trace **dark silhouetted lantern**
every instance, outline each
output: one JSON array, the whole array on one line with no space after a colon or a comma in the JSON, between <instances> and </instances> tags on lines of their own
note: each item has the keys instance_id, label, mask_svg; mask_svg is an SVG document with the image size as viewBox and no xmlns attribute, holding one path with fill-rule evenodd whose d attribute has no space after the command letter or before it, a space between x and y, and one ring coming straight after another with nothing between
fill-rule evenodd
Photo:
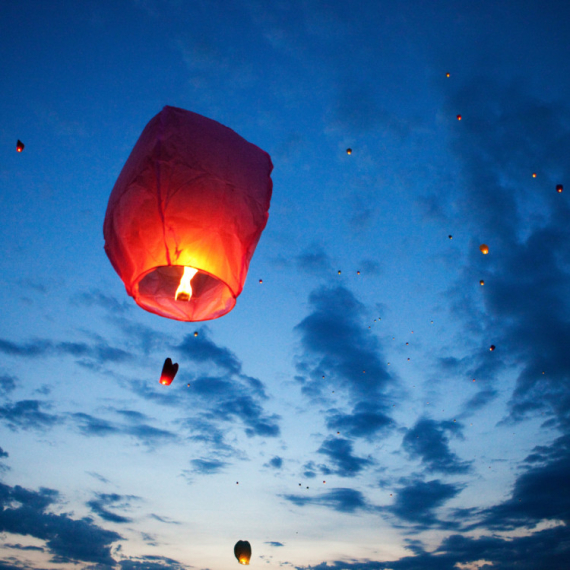
<instances>
[{"instance_id":1,"label":"dark silhouetted lantern","mask_svg":"<svg viewBox=\"0 0 570 570\"><path fill-rule=\"evenodd\" d=\"M272 189L271 173L272 165L269 155L220 123L183 109L167 106L147 124L123 168L110 196L104 224L105 250L113 266L124 283L126 290L143 309L161 316L182 321L200 321L218 318L232 310L243 288L251 258L267 221Z\"/></svg>"},{"instance_id":2,"label":"dark silhouetted lantern","mask_svg":"<svg viewBox=\"0 0 570 570\"><path fill-rule=\"evenodd\" d=\"M21 152L23 151L25 146L23 142L19 140L17 140L17 144L16 148L17 152Z\"/></svg>"},{"instance_id":3,"label":"dark silhouetted lantern","mask_svg":"<svg viewBox=\"0 0 570 570\"><path fill-rule=\"evenodd\" d=\"M448 237L450 240L454 238L453 237L452 235L448 235Z\"/></svg>"},{"instance_id":4,"label":"dark silhouetted lantern","mask_svg":"<svg viewBox=\"0 0 570 570\"><path fill-rule=\"evenodd\" d=\"M563 185L562 184L558 184L556 187L556 191L559 193L562 193L563 189Z\"/></svg>"},{"instance_id":5,"label":"dark silhouetted lantern","mask_svg":"<svg viewBox=\"0 0 570 570\"><path fill-rule=\"evenodd\" d=\"M457 120L460 120L458 121L462 120L462 116L458 114L457 116Z\"/></svg>"},{"instance_id":6,"label":"dark silhouetted lantern","mask_svg":"<svg viewBox=\"0 0 570 570\"><path fill-rule=\"evenodd\" d=\"M486 255L487 253L488 255L489 250L488 246L485 244L481 244L479 249L480 249L481 252Z\"/></svg>"},{"instance_id":7,"label":"dark silhouetted lantern","mask_svg":"<svg viewBox=\"0 0 570 570\"><path fill-rule=\"evenodd\" d=\"M483 286L484 286L485 283L484 280L480 280L480 285Z\"/></svg>"},{"instance_id":8,"label":"dark silhouetted lantern","mask_svg":"<svg viewBox=\"0 0 570 570\"><path fill-rule=\"evenodd\" d=\"M250 560L251 556L251 546L249 542L241 540L236 543L234 549L234 553L239 563L245 565L249 565Z\"/></svg>"},{"instance_id":9,"label":"dark silhouetted lantern","mask_svg":"<svg viewBox=\"0 0 570 570\"><path fill-rule=\"evenodd\" d=\"M490 351L494 351L496 347L494 346L496 345L491 345L489 349Z\"/></svg>"},{"instance_id":10,"label":"dark silhouetted lantern","mask_svg":"<svg viewBox=\"0 0 570 570\"><path fill-rule=\"evenodd\" d=\"M349 156L350 155L352 154L352 150L351 148L347 148L346 152Z\"/></svg>"},{"instance_id":11,"label":"dark silhouetted lantern","mask_svg":"<svg viewBox=\"0 0 570 570\"><path fill-rule=\"evenodd\" d=\"M166 358L163 367L160 379L160 383L164 385L170 385L177 373L179 366L178 362L173 364L171 358Z\"/></svg>"},{"instance_id":12,"label":"dark silhouetted lantern","mask_svg":"<svg viewBox=\"0 0 570 570\"><path fill-rule=\"evenodd\" d=\"M448 71L446 74L447 79L448 78L450 77L450 73Z\"/></svg>"}]
</instances>

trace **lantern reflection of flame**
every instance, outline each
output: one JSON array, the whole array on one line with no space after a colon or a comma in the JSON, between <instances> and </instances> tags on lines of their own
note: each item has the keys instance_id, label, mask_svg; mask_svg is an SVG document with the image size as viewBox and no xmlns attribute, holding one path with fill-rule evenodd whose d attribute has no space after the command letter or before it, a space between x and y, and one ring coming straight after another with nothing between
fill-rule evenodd
<instances>
[{"instance_id":1,"label":"lantern reflection of flame","mask_svg":"<svg viewBox=\"0 0 570 570\"><path fill-rule=\"evenodd\" d=\"M249 565L249 559L247 557L243 556L239 558L239 563L243 565Z\"/></svg>"},{"instance_id":2,"label":"lantern reflection of flame","mask_svg":"<svg viewBox=\"0 0 570 570\"><path fill-rule=\"evenodd\" d=\"M189 301L192 296L192 291L191 280L198 271L199 270L189 267L185 266L183 274L181 278L180 283L176 291L175 296L175 301Z\"/></svg>"}]
</instances>

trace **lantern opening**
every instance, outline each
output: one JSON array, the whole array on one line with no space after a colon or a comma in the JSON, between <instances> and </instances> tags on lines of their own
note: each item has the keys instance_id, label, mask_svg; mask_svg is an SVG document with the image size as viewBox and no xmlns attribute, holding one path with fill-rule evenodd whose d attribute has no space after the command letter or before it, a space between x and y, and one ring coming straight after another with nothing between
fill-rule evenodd
<instances>
[{"instance_id":1,"label":"lantern opening","mask_svg":"<svg viewBox=\"0 0 570 570\"><path fill-rule=\"evenodd\" d=\"M180 280L180 282L175 294L175 301L188 301L191 299L193 292L191 283L191 279L195 276L198 271L197 269L185 266L184 267L183 274Z\"/></svg>"},{"instance_id":2,"label":"lantern opening","mask_svg":"<svg viewBox=\"0 0 570 570\"><path fill-rule=\"evenodd\" d=\"M247 557L243 556L242 555L239 559L239 563L243 565L249 565L249 561Z\"/></svg>"},{"instance_id":3,"label":"lantern opening","mask_svg":"<svg viewBox=\"0 0 570 570\"><path fill-rule=\"evenodd\" d=\"M229 286L218 278L202 270L187 266L173 265L156 267L140 277L138 281L134 283L132 289L134 298L137 304L148 311L177 320L188 321L207 320L221 316L228 312L235 306L236 298ZM179 296L179 290L183 283L191 280L189 295L183 294Z\"/></svg>"}]
</instances>

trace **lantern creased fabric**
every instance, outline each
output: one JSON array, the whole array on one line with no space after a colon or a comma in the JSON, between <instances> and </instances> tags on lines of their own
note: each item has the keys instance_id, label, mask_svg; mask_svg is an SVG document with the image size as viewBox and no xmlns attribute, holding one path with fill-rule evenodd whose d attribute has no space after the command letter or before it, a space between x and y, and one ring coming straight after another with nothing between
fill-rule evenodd
<instances>
[{"instance_id":1,"label":"lantern creased fabric","mask_svg":"<svg viewBox=\"0 0 570 570\"><path fill-rule=\"evenodd\" d=\"M137 304L146 310L164 317L185 321L200 321L218 318L231 310L243 288L251 258L267 221L272 189L271 172L273 167L269 155L220 123L183 109L167 106L147 124L123 168L111 193L104 223L105 250L113 266ZM192 294L189 300L176 300L175 295L186 266L199 270L191 280Z\"/></svg>"}]
</instances>

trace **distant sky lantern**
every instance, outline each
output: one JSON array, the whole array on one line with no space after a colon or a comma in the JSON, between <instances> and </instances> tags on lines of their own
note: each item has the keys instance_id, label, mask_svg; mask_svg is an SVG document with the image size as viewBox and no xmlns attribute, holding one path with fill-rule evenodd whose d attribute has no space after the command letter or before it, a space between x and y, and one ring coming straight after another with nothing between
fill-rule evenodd
<instances>
[{"instance_id":1,"label":"distant sky lantern","mask_svg":"<svg viewBox=\"0 0 570 570\"><path fill-rule=\"evenodd\" d=\"M496 345L491 345L489 349L490 351L494 351L496 347L494 346Z\"/></svg>"},{"instance_id":2,"label":"distant sky lantern","mask_svg":"<svg viewBox=\"0 0 570 570\"><path fill-rule=\"evenodd\" d=\"M18 139L16 148L17 152L21 152L23 151L25 146L23 142Z\"/></svg>"},{"instance_id":3,"label":"distant sky lantern","mask_svg":"<svg viewBox=\"0 0 570 570\"><path fill-rule=\"evenodd\" d=\"M563 189L563 185L562 184L558 184L556 187L556 191L559 193L562 193Z\"/></svg>"},{"instance_id":4,"label":"distant sky lantern","mask_svg":"<svg viewBox=\"0 0 570 570\"><path fill-rule=\"evenodd\" d=\"M235 556L239 562L241 564L245 565L249 565L250 560L251 556L251 546L249 542L240 540L235 544L234 551Z\"/></svg>"},{"instance_id":5,"label":"distant sky lantern","mask_svg":"<svg viewBox=\"0 0 570 570\"><path fill-rule=\"evenodd\" d=\"M532 176L534 178L536 178L537 174L536 176L536 173L533 173Z\"/></svg>"},{"instance_id":6,"label":"distant sky lantern","mask_svg":"<svg viewBox=\"0 0 570 570\"><path fill-rule=\"evenodd\" d=\"M245 282L250 261L267 221L272 189L270 156L228 128L215 121L183 109L167 106L147 124L123 168L111 193L104 222L105 251L124 284L128 293L141 308L161 316L182 321L200 321L218 318L232 310Z\"/></svg>"},{"instance_id":7,"label":"distant sky lantern","mask_svg":"<svg viewBox=\"0 0 570 570\"><path fill-rule=\"evenodd\" d=\"M179 366L178 362L173 364L171 358L166 358L163 367L160 380L160 383L164 385L170 385L172 382L178 371Z\"/></svg>"},{"instance_id":8,"label":"distant sky lantern","mask_svg":"<svg viewBox=\"0 0 570 570\"><path fill-rule=\"evenodd\" d=\"M462 120L462 117L459 113L457 116L457 120L460 120L458 121Z\"/></svg>"},{"instance_id":9,"label":"distant sky lantern","mask_svg":"<svg viewBox=\"0 0 570 570\"><path fill-rule=\"evenodd\" d=\"M484 286L485 282L484 284L484 280L480 280L480 285L483 286Z\"/></svg>"},{"instance_id":10,"label":"distant sky lantern","mask_svg":"<svg viewBox=\"0 0 570 570\"><path fill-rule=\"evenodd\" d=\"M485 244L481 244L479 249L480 249L481 252L486 255L487 254L489 253L489 249L487 245Z\"/></svg>"},{"instance_id":11,"label":"distant sky lantern","mask_svg":"<svg viewBox=\"0 0 570 570\"><path fill-rule=\"evenodd\" d=\"M454 237L452 235L448 235L448 237L450 240Z\"/></svg>"},{"instance_id":12,"label":"distant sky lantern","mask_svg":"<svg viewBox=\"0 0 570 570\"><path fill-rule=\"evenodd\" d=\"M349 156L350 155L352 154L352 150L351 148L347 148L346 152Z\"/></svg>"},{"instance_id":13,"label":"distant sky lantern","mask_svg":"<svg viewBox=\"0 0 570 570\"><path fill-rule=\"evenodd\" d=\"M448 78L450 77L450 73L448 71L446 74L447 79Z\"/></svg>"}]
</instances>

